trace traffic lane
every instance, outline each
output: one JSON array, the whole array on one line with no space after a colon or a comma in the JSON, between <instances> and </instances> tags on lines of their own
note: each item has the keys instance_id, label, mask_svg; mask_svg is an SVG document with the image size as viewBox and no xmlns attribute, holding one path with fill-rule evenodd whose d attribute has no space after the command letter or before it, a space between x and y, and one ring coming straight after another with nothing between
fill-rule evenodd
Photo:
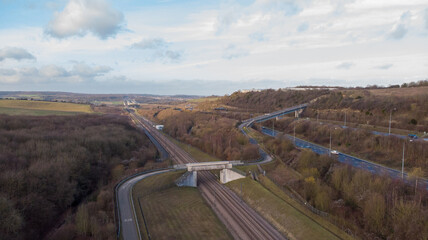
<instances>
[{"instance_id":1,"label":"traffic lane","mask_svg":"<svg viewBox=\"0 0 428 240\"><path fill-rule=\"evenodd\" d=\"M352 166L370 171L372 173L379 175L387 175L393 178L397 179L401 179L401 171L393 169L380 165L352 156L338 152L337 160L341 162ZM297 146L301 148L309 148L314 152L320 154L328 154L330 150L329 149L298 138L294 138L292 135L285 134L285 136L293 142ZM271 136L277 135L279 132L275 131L274 135L272 130L264 127L262 129L262 133ZM428 180L424 179L420 179L421 184L423 184L427 190L428 188ZM409 183L408 182L408 175L404 172L405 182Z\"/></svg>"},{"instance_id":2,"label":"traffic lane","mask_svg":"<svg viewBox=\"0 0 428 240\"><path fill-rule=\"evenodd\" d=\"M118 199L119 203L121 227L121 232L123 239L128 240L136 240L140 239L139 227L137 228L138 221L136 221L134 213L134 208L132 205L132 200L131 191L134 185L141 180L147 177L159 174L170 171L173 171L173 168L168 170L163 170L155 172L152 172L137 176L128 180L121 185L118 190Z\"/></svg>"}]
</instances>

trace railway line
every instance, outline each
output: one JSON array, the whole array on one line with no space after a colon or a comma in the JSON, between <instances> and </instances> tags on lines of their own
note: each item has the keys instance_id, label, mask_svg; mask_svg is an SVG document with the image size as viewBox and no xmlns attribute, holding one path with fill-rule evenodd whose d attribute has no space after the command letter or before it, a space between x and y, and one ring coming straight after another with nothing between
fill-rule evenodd
<instances>
[{"instance_id":1,"label":"railway line","mask_svg":"<svg viewBox=\"0 0 428 240\"><path fill-rule=\"evenodd\" d=\"M232 191L218 182L216 176L209 172L199 171L198 176L199 181L198 186L202 195L228 229L235 239L286 239L283 235L268 222L244 202ZM134 113L130 112L131 118L138 124L149 132L168 152L170 156L175 163L182 164L196 162L189 154L177 146L165 136L156 130L148 120L138 116Z\"/></svg>"}]
</instances>

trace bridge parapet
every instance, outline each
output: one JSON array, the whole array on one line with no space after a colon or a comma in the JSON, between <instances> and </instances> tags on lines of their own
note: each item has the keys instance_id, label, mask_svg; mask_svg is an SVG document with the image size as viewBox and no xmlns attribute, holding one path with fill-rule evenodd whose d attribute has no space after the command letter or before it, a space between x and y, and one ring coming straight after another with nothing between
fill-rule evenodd
<instances>
[{"instance_id":1,"label":"bridge parapet","mask_svg":"<svg viewBox=\"0 0 428 240\"><path fill-rule=\"evenodd\" d=\"M236 160L234 161L222 161L210 162L190 163L186 164L174 165L174 169L187 169L186 173L178 179L176 181L176 185L181 187L184 186L197 187L197 171L201 171L212 170L220 169L220 180L223 184L233 180L245 177L246 176L233 168L234 165L243 165L243 161Z\"/></svg>"},{"instance_id":2,"label":"bridge parapet","mask_svg":"<svg viewBox=\"0 0 428 240\"><path fill-rule=\"evenodd\" d=\"M208 170L225 169L229 169L233 167L232 164L218 164L214 165L210 165L192 166L187 166L187 170L190 171L197 171Z\"/></svg>"}]
</instances>

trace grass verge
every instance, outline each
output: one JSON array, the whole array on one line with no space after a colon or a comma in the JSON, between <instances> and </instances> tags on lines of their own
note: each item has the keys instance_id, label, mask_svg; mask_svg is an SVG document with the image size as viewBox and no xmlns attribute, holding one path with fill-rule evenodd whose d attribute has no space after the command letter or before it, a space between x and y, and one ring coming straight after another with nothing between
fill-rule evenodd
<instances>
[{"instance_id":1,"label":"grass verge","mask_svg":"<svg viewBox=\"0 0 428 240\"><path fill-rule=\"evenodd\" d=\"M240 195L241 193L241 183L243 199L252 207L276 227L280 231L291 239L352 239L351 237L331 223L321 217L309 212L296 202L288 197L285 193L266 177L259 175L260 183L248 178L236 180L228 183L227 186Z\"/></svg>"},{"instance_id":2,"label":"grass verge","mask_svg":"<svg viewBox=\"0 0 428 240\"><path fill-rule=\"evenodd\" d=\"M176 187L174 181L184 173L183 172L170 172L150 177L141 181L134 186L133 195L134 202L136 209L140 209L144 212L144 216L152 239L232 239L224 225L220 221L212 210L205 202L197 188L181 187L183 188ZM140 230L144 239L147 239L147 232L144 225L141 211L137 211L137 215L140 226Z\"/></svg>"}]
</instances>

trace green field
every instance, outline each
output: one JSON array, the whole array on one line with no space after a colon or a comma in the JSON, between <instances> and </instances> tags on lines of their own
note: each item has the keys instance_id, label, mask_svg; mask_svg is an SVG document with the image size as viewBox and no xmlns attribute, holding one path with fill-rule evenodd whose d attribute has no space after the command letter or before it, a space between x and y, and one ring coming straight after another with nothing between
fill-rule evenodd
<instances>
[{"instance_id":1,"label":"green field","mask_svg":"<svg viewBox=\"0 0 428 240\"><path fill-rule=\"evenodd\" d=\"M93 113L93 111L89 105L69 103L53 102L40 101L20 100L0 100L0 114L17 115L34 115L38 116L51 115L72 115L82 113Z\"/></svg>"},{"instance_id":2,"label":"green field","mask_svg":"<svg viewBox=\"0 0 428 240\"><path fill-rule=\"evenodd\" d=\"M180 188L175 185L174 181L185 172L181 171L179 172L171 172L153 176L141 181L134 186L133 195L134 202L136 209L140 209L137 213L137 215L143 239L147 239L147 231L145 228L141 213L141 209L146 220L151 239L232 239L224 225L221 223L212 210L205 202L197 188L184 187Z\"/></svg>"},{"instance_id":3,"label":"green field","mask_svg":"<svg viewBox=\"0 0 428 240\"><path fill-rule=\"evenodd\" d=\"M204 98L201 98L191 99L187 101L192 103L210 102L215 101L221 98L219 97L202 97Z\"/></svg>"},{"instance_id":4,"label":"green field","mask_svg":"<svg viewBox=\"0 0 428 240\"><path fill-rule=\"evenodd\" d=\"M241 195L241 183L243 199L253 208L269 221L279 230L291 239L332 239L352 239L350 236L326 220L314 214L308 213L302 206L298 206L298 203L291 199L280 189L266 177L259 175L261 183L248 178L241 179L227 183L228 186L239 195Z\"/></svg>"},{"instance_id":5,"label":"green field","mask_svg":"<svg viewBox=\"0 0 428 240\"><path fill-rule=\"evenodd\" d=\"M99 104L114 105L123 105L123 101L94 101L91 103L95 104Z\"/></svg>"}]
</instances>

